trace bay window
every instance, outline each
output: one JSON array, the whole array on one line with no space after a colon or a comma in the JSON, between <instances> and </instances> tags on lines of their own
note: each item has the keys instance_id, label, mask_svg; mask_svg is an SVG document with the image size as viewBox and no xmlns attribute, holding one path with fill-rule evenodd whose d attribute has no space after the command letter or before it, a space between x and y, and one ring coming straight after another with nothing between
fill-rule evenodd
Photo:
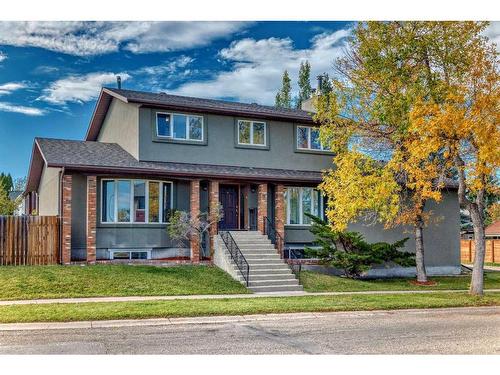
<instances>
[{"instance_id":1,"label":"bay window","mask_svg":"<svg viewBox=\"0 0 500 375\"><path fill-rule=\"evenodd\" d=\"M172 182L167 182L140 180L122 179L110 180L106 179L102 180L101 197L101 222L106 223L168 223L169 217L172 207Z\"/></svg>"},{"instance_id":2,"label":"bay window","mask_svg":"<svg viewBox=\"0 0 500 375\"><path fill-rule=\"evenodd\" d=\"M307 187L288 187L285 191L286 221L287 225L311 225L311 219L305 214L307 213L315 216L322 217L323 213L322 210L322 197L319 191L313 188Z\"/></svg>"},{"instance_id":3,"label":"bay window","mask_svg":"<svg viewBox=\"0 0 500 375\"><path fill-rule=\"evenodd\" d=\"M176 140L203 141L203 117L200 116L176 113L156 113L156 135L161 138L168 138Z\"/></svg>"}]
</instances>

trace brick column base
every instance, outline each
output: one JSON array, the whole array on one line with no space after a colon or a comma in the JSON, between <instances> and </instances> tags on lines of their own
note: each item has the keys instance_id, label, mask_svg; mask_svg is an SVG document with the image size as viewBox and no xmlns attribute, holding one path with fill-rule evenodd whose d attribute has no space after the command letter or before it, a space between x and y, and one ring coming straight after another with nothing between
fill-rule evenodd
<instances>
[{"instance_id":1,"label":"brick column base","mask_svg":"<svg viewBox=\"0 0 500 375\"><path fill-rule=\"evenodd\" d=\"M274 220L275 224L275 229L282 237L284 240L284 233L285 217L286 213L285 213L284 190L284 185L276 185L275 194L275 216Z\"/></svg>"},{"instance_id":2,"label":"brick column base","mask_svg":"<svg viewBox=\"0 0 500 375\"><path fill-rule=\"evenodd\" d=\"M257 212L257 227L259 231L263 233L264 232L265 224L265 219L264 219L267 215L267 184L259 184L258 187L258 194L257 201L258 199Z\"/></svg>"},{"instance_id":3,"label":"brick column base","mask_svg":"<svg viewBox=\"0 0 500 375\"><path fill-rule=\"evenodd\" d=\"M212 219L212 215L216 215L218 210L219 202L219 181L210 181L209 186L209 211ZM215 222L211 227L209 232L210 236L210 255L213 260L214 248L214 239L218 232L218 222Z\"/></svg>"},{"instance_id":4,"label":"brick column base","mask_svg":"<svg viewBox=\"0 0 500 375\"><path fill-rule=\"evenodd\" d=\"M87 263L95 263L96 259L96 219L97 215L96 208L96 192L97 180L96 176L88 176L87 179L87 245Z\"/></svg>"},{"instance_id":5,"label":"brick column base","mask_svg":"<svg viewBox=\"0 0 500 375\"><path fill-rule=\"evenodd\" d=\"M198 218L200 213L200 180L192 180L190 186L190 214L192 219ZM194 263L200 263L200 240L198 234L194 233L191 237L190 243L191 253L191 261Z\"/></svg>"},{"instance_id":6,"label":"brick column base","mask_svg":"<svg viewBox=\"0 0 500 375\"><path fill-rule=\"evenodd\" d=\"M63 175L62 184L62 242L61 246L62 252L62 257L61 262L64 264L69 264L71 261L71 253L72 211L72 175Z\"/></svg>"}]
</instances>

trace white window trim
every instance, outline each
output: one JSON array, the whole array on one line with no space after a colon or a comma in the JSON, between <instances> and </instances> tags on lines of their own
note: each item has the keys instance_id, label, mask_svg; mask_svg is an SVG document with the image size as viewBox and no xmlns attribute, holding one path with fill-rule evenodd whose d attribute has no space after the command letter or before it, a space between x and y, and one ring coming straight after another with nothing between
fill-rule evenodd
<instances>
[{"instance_id":1,"label":"white window trim","mask_svg":"<svg viewBox=\"0 0 500 375\"><path fill-rule=\"evenodd\" d=\"M129 254L129 260L142 260L140 259L132 259L131 257L131 253L134 252L146 252L147 254L147 258L145 259L151 259L151 250L137 249L109 249L109 258L110 260L114 260L114 253L123 252L128 252Z\"/></svg>"},{"instance_id":2,"label":"white window trim","mask_svg":"<svg viewBox=\"0 0 500 375\"><path fill-rule=\"evenodd\" d=\"M237 141L238 145L249 146L263 147L267 147L267 123L263 121L254 121L250 120L238 119L237 122ZM240 122L249 122L250 124L250 143L246 143L240 142ZM254 143L254 137L253 139L254 131L254 125L255 123L264 124L264 143L262 144L258 144Z\"/></svg>"},{"instance_id":3,"label":"white window trim","mask_svg":"<svg viewBox=\"0 0 500 375\"><path fill-rule=\"evenodd\" d=\"M125 224L127 225L132 224L137 224L141 225L146 224L152 225L159 224L169 224L169 222L163 221L163 205L162 207L163 199L163 184L170 184L170 208L173 209L173 181L140 179L129 179L119 178L115 179L106 178L101 179L100 194L100 224L116 224L120 225ZM122 222L118 221L118 181L129 181L131 185L130 194L130 220L126 222ZM134 221L134 181L145 181L145 200L146 198L145 207L145 222L140 222ZM104 221L103 214L103 186L105 181L114 181L114 221ZM159 222L149 222L149 182L159 182Z\"/></svg>"},{"instance_id":4,"label":"white window trim","mask_svg":"<svg viewBox=\"0 0 500 375\"><path fill-rule=\"evenodd\" d=\"M313 224L303 224L303 199L302 201L303 194L303 188L311 188L314 192L319 190L309 187L289 186L285 189L295 188L299 189L298 201L299 213L299 223L291 224L290 221L290 195L288 192L286 195L286 221L285 226L310 226ZM324 216L323 203L323 196L320 191L318 195L319 199L318 206L319 210L318 214L320 218Z\"/></svg>"},{"instance_id":5,"label":"white window trim","mask_svg":"<svg viewBox=\"0 0 500 375\"><path fill-rule=\"evenodd\" d=\"M326 149L325 149L322 141L320 139L320 149L313 149L311 146L311 138L312 130L319 130L319 127L316 127L299 125L296 128L296 146L298 150L304 150L321 152L326 151L331 151ZM307 142L307 148L301 147L299 145L299 128L303 128L308 129L307 135L308 133Z\"/></svg>"},{"instance_id":6,"label":"white window trim","mask_svg":"<svg viewBox=\"0 0 500 375\"><path fill-rule=\"evenodd\" d=\"M204 137L205 133L204 126L204 117L199 115L189 114L185 113L169 112L156 112L156 121L155 125L156 131L156 136L159 138L169 139L183 141L200 142L204 142ZM186 132L186 138L173 137L174 119L174 115L186 116L185 130ZM189 117L197 117L201 119L201 125L202 135L201 139L191 139L189 130ZM158 115L162 114L170 116L170 135L166 136L164 135L160 135L158 131Z\"/></svg>"}]
</instances>

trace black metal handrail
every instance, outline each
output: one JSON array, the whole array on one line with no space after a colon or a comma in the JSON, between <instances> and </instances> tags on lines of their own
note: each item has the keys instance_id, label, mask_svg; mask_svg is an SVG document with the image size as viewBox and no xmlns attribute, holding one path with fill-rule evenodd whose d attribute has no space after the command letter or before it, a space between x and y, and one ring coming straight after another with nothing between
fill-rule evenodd
<instances>
[{"instance_id":1,"label":"black metal handrail","mask_svg":"<svg viewBox=\"0 0 500 375\"><path fill-rule=\"evenodd\" d=\"M233 237L229 231L218 231L227 248L233 260L236 264L245 281L247 287L249 284L249 274L250 268L248 263L235 241Z\"/></svg>"},{"instance_id":2,"label":"black metal handrail","mask_svg":"<svg viewBox=\"0 0 500 375\"><path fill-rule=\"evenodd\" d=\"M295 265L293 261L290 261L291 257L290 256L292 253L295 259L300 259L299 258L293 249L287 248L285 246L285 241L281 235L276 229L274 224L268 217L264 217L264 232L275 246L281 258L285 260L290 267L295 276L299 277L299 275L301 268L301 264L298 262L299 268L298 270L295 269ZM288 257L285 256L288 255Z\"/></svg>"}]
</instances>

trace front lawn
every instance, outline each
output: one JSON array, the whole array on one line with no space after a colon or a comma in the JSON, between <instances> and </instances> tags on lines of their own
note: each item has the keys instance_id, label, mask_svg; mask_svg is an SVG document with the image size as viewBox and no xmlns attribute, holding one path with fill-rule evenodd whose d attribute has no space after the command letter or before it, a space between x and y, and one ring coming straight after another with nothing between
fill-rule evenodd
<instances>
[{"instance_id":1,"label":"front lawn","mask_svg":"<svg viewBox=\"0 0 500 375\"><path fill-rule=\"evenodd\" d=\"M10 300L48 298L115 296L191 295L198 294L226 294L249 293L246 288L217 267L197 266L177 266L169 267L118 265L93 265L88 266L0 266L0 300Z\"/></svg>"},{"instance_id":2,"label":"front lawn","mask_svg":"<svg viewBox=\"0 0 500 375\"><path fill-rule=\"evenodd\" d=\"M450 293L441 292L432 294L378 295L356 295L281 297L273 297L242 299L217 299L129 302L105 303L53 304L44 304L0 306L0 323L29 322L54 322L88 320L131 319L186 317L217 315L265 314L272 313L317 312L391 309L426 308L476 306L500 306L500 293L489 293L482 297L474 297L464 293Z\"/></svg>"},{"instance_id":3,"label":"front lawn","mask_svg":"<svg viewBox=\"0 0 500 375\"><path fill-rule=\"evenodd\" d=\"M436 286L416 286L410 283L414 278L377 279L369 280L357 280L336 276L332 276L309 271L302 271L300 275L300 281L303 285L305 290L309 292L337 292L360 291L383 291L390 290L394 291L405 290L455 290L459 289L468 290L470 281L470 275L443 277L429 277L430 280L437 282ZM500 272L485 272L485 289L495 289L500 288Z\"/></svg>"}]
</instances>

